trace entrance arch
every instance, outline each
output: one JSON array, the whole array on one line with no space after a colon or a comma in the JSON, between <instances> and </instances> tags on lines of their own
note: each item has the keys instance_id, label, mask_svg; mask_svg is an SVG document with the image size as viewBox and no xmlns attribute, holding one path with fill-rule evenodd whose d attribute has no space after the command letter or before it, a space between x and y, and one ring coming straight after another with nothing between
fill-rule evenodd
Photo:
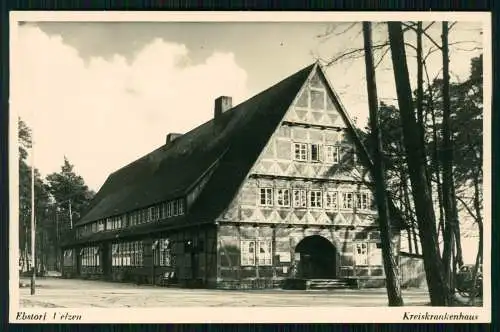
<instances>
[{"instance_id":1,"label":"entrance arch","mask_svg":"<svg viewBox=\"0 0 500 332\"><path fill-rule=\"evenodd\" d=\"M311 279L332 279L337 277L337 251L335 246L327 239L319 235L313 235L306 237L299 242L295 249L295 253L300 253L300 260L298 266L298 275L300 278Z\"/></svg>"}]
</instances>

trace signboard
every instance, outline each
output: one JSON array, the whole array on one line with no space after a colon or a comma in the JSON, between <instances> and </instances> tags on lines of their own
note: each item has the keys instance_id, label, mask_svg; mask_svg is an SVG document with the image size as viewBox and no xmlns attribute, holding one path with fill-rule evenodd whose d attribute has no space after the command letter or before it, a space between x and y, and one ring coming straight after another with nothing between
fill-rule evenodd
<instances>
[{"instance_id":1,"label":"signboard","mask_svg":"<svg viewBox=\"0 0 500 332\"><path fill-rule=\"evenodd\" d=\"M279 261L282 262L291 262L291 256L290 252L282 252L278 253L279 257Z\"/></svg>"}]
</instances>

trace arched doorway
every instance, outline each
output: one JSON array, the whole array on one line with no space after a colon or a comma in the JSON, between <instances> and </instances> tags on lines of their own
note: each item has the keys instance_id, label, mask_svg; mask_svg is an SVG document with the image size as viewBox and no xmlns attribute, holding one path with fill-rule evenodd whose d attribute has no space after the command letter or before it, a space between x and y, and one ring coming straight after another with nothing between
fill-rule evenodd
<instances>
[{"instance_id":1,"label":"arched doorway","mask_svg":"<svg viewBox=\"0 0 500 332\"><path fill-rule=\"evenodd\" d=\"M307 236L299 242L295 249L295 253L300 253L300 260L298 263L298 277L308 279L332 279L336 277L337 253L335 246L327 239L319 235Z\"/></svg>"}]
</instances>

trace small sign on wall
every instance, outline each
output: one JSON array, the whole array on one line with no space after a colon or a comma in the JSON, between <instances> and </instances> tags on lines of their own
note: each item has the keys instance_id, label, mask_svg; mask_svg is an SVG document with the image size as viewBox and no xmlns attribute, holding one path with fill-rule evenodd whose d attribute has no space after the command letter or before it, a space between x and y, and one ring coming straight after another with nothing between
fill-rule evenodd
<instances>
[{"instance_id":1,"label":"small sign on wall","mask_svg":"<svg viewBox=\"0 0 500 332\"><path fill-rule=\"evenodd\" d=\"M282 262L291 262L291 254L288 252L281 252L277 254L280 256L279 257L279 261Z\"/></svg>"}]
</instances>

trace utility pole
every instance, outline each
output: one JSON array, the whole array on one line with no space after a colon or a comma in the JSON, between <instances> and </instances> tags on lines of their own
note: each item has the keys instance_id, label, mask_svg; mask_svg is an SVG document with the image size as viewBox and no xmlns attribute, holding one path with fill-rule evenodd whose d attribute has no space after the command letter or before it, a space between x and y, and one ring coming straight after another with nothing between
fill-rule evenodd
<instances>
[{"instance_id":1,"label":"utility pole","mask_svg":"<svg viewBox=\"0 0 500 332\"><path fill-rule=\"evenodd\" d=\"M31 295L35 295L36 264L35 251L35 191L35 182L34 151L34 139L32 135L31 158L31 245L32 265L33 271L32 269L31 284Z\"/></svg>"}]
</instances>

